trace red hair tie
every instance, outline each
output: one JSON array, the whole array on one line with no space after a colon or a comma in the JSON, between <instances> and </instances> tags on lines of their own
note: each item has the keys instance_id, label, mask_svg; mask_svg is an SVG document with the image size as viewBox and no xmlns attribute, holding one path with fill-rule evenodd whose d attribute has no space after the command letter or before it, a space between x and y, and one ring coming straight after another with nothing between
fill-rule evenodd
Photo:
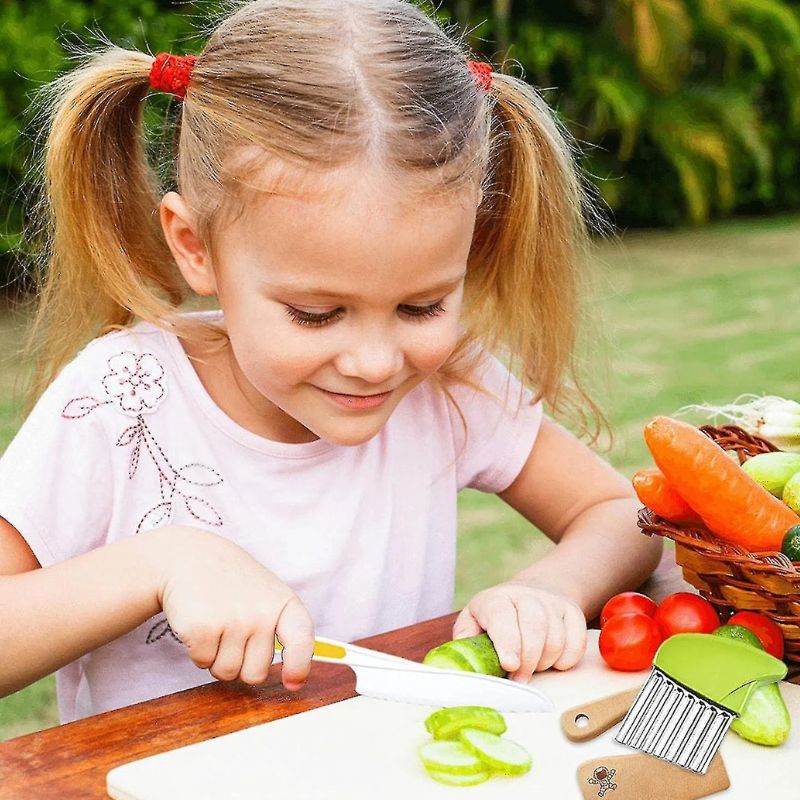
<instances>
[{"instance_id":1,"label":"red hair tie","mask_svg":"<svg viewBox=\"0 0 800 800\"><path fill-rule=\"evenodd\" d=\"M188 82L197 57L192 55L178 56L163 52L156 56L151 68L149 76L151 87L157 90L169 92L182 99L185 97Z\"/></svg>"},{"instance_id":2,"label":"red hair tie","mask_svg":"<svg viewBox=\"0 0 800 800\"><path fill-rule=\"evenodd\" d=\"M492 68L490 64L472 60L467 60L467 66L476 78L479 85L484 91L488 92L492 86Z\"/></svg>"}]
</instances>

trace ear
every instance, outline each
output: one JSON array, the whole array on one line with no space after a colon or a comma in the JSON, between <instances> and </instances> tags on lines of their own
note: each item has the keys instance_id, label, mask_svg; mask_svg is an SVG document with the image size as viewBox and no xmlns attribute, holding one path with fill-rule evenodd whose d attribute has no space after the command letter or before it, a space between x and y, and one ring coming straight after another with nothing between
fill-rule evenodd
<instances>
[{"instance_id":1,"label":"ear","mask_svg":"<svg viewBox=\"0 0 800 800\"><path fill-rule=\"evenodd\" d=\"M217 294L216 280L210 255L202 240L196 233L195 216L182 197L177 192L168 192L162 199L160 206L160 220L167 243L182 274L189 285L200 296L212 296Z\"/></svg>"}]
</instances>

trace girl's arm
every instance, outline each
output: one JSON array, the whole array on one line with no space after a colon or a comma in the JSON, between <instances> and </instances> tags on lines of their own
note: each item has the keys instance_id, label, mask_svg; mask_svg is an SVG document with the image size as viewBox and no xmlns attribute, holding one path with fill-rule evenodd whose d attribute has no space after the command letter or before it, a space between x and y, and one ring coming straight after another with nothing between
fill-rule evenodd
<instances>
[{"instance_id":1,"label":"girl's arm","mask_svg":"<svg viewBox=\"0 0 800 800\"><path fill-rule=\"evenodd\" d=\"M553 550L537 562L514 576L513 581L529 581L567 596L580 607L588 620L596 617L609 597L621 591L636 589L656 569L662 553L661 539L643 535L636 524L639 503L629 481L562 426L545 417L530 456L518 477L500 496L558 544Z\"/></svg>"},{"instance_id":2,"label":"girl's arm","mask_svg":"<svg viewBox=\"0 0 800 800\"><path fill-rule=\"evenodd\" d=\"M24 539L10 523L0 517L0 607L4 610L0 635L0 696L8 695L68 664L84 654L128 632L159 612L158 589L160 576L159 543L167 529L160 529L126 539L58 564L42 569Z\"/></svg>"},{"instance_id":3,"label":"girl's arm","mask_svg":"<svg viewBox=\"0 0 800 800\"><path fill-rule=\"evenodd\" d=\"M253 684L265 682L271 664L276 631L284 647L282 679L287 690L300 689L308 675L314 639L313 621L297 595L238 545L210 532L178 525L144 532L42 569L19 531L0 517L0 607L4 611L0 637L0 697L12 693L130 631L162 610L196 666L223 680L237 679Z\"/></svg>"}]
</instances>

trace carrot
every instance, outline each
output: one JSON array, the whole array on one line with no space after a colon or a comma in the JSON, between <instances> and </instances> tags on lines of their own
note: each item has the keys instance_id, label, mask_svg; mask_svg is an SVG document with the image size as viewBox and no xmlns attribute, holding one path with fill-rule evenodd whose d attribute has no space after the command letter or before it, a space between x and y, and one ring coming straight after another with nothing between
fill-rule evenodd
<instances>
[{"instance_id":1,"label":"carrot","mask_svg":"<svg viewBox=\"0 0 800 800\"><path fill-rule=\"evenodd\" d=\"M682 524L702 524L702 519L692 509L667 480L658 468L649 468L635 473L632 479L632 483L637 495L642 503L663 519Z\"/></svg>"},{"instance_id":2,"label":"carrot","mask_svg":"<svg viewBox=\"0 0 800 800\"><path fill-rule=\"evenodd\" d=\"M800 522L800 517L785 504L758 484L715 443L693 425L664 416L658 416L651 420L644 428L644 438L657 465L667 480L703 521L710 531L720 538L738 544L751 551L779 551L786 530Z\"/></svg>"}]
</instances>

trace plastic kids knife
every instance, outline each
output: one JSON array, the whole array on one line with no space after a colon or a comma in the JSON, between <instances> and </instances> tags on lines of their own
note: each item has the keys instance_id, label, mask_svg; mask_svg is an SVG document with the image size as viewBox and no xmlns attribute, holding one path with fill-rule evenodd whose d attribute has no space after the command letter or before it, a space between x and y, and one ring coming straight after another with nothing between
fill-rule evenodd
<instances>
[{"instance_id":1,"label":"plastic kids knife","mask_svg":"<svg viewBox=\"0 0 800 800\"><path fill-rule=\"evenodd\" d=\"M344 664L350 667L356 675L356 691L361 695L395 701L435 706L478 705L491 707L502 712L542 712L554 710L554 705L548 697L531 686L506 679L474 673L430 667L407 659L332 639L316 637L312 661ZM276 639L276 660L282 655L283 645Z\"/></svg>"}]
</instances>

